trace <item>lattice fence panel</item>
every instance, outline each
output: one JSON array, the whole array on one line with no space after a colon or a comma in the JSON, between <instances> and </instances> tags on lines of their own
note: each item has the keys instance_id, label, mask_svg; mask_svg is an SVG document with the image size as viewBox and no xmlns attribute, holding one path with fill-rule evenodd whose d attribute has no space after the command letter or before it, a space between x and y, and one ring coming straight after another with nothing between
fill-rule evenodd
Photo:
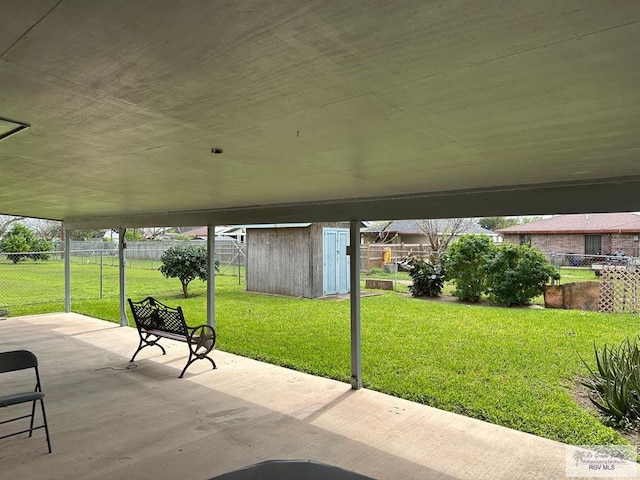
<instances>
[{"instance_id":1,"label":"lattice fence panel","mask_svg":"<svg viewBox=\"0 0 640 480\"><path fill-rule=\"evenodd\" d=\"M613 313L640 313L639 291L640 289L640 268L636 267L632 268L617 266L605 266L601 271L602 286L600 295L599 308L600 312Z\"/></svg>"}]
</instances>

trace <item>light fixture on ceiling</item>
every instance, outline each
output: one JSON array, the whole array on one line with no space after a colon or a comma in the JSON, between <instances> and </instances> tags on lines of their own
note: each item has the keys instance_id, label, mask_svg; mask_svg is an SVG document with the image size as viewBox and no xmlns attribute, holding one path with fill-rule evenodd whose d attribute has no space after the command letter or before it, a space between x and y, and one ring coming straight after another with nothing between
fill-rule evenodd
<instances>
[{"instance_id":1,"label":"light fixture on ceiling","mask_svg":"<svg viewBox=\"0 0 640 480\"><path fill-rule=\"evenodd\" d=\"M23 130L31 126L28 124L0 117L0 141Z\"/></svg>"}]
</instances>

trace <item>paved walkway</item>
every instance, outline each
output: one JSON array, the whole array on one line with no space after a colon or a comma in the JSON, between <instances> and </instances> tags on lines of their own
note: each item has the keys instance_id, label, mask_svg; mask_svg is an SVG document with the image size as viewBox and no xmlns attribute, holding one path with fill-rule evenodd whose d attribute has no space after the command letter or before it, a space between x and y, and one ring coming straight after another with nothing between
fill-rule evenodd
<instances>
[{"instance_id":1,"label":"paved walkway","mask_svg":"<svg viewBox=\"0 0 640 480\"><path fill-rule=\"evenodd\" d=\"M347 384L309 375L217 351L214 355L219 370L210 370L207 362L196 362L182 379L176 378L186 359L186 345L167 341L167 356L151 348L140 354L133 369L127 361L137 345L137 331L76 314L57 314L12 318L0 321L1 350L25 348L34 351L40 359L54 453L49 456L41 430L31 438L0 439L0 476L9 479L205 479L268 459L311 459L361 473L380 480L431 479L565 479L565 448L562 444L363 389L355 392Z\"/></svg>"}]
</instances>

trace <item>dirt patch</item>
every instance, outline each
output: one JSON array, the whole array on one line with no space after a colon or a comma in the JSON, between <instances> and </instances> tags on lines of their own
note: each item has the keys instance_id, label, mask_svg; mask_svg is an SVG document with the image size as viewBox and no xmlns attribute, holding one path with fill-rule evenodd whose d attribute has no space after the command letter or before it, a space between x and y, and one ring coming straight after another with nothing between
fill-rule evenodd
<instances>
[{"instance_id":1,"label":"dirt patch","mask_svg":"<svg viewBox=\"0 0 640 480\"><path fill-rule=\"evenodd\" d=\"M597 409L589 399L589 389L582 384L580 379L574 383L571 393L574 399L577 403L600 421L606 425L602 416ZM630 428L624 429L612 427L616 431L633 445L637 445L640 440L640 424L634 428Z\"/></svg>"},{"instance_id":2,"label":"dirt patch","mask_svg":"<svg viewBox=\"0 0 640 480\"><path fill-rule=\"evenodd\" d=\"M477 302L460 301L457 297L450 295L441 295L437 297L414 297L409 293L399 293L399 295L409 298L413 298L419 300L435 302L448 303L472 306L491 307L501 307L500 305L494 304L485 299L481 299ZM513 309L521 308L540 309L544 308L543 306L535 304L525 306L520 306L502 307Z\"/></svg>"}]
</instances>

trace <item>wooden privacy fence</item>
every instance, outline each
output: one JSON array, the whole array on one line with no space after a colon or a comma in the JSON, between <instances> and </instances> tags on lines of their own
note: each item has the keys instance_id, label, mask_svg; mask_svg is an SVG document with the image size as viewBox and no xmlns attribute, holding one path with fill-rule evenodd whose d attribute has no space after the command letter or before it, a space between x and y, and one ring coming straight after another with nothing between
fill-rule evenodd
<instances>
[{"instance_id":1,"label":"wooden privacy fence","mask_svg":"<svg viewBox=\"0 0 640 480\"><path fill-rule=\"evenodd\" d=\"M427 259L431 253L431 249L429 245L425 244L386 244L368 243L361 245L361 268L364 270L370 270L374 268L382 268L384 260L385 251L389 251L390 255L390 263L394 263L400 261L409 255L419 259Z\"/></svg>"}]
</instances>

